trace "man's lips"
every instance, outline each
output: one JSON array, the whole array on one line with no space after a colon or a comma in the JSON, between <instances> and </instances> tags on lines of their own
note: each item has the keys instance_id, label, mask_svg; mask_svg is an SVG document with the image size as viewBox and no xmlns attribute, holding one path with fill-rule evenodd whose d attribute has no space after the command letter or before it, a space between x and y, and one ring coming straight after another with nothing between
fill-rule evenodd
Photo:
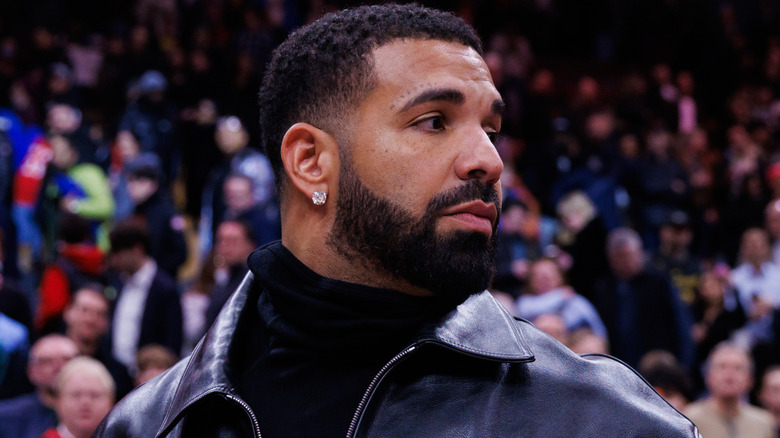
<instances>
[{"instance_id":1,"label":"man's lips","mask_svg":"<svg viewBox=\"0 0 780 438\"><path fill-rule=\"evenodd\" d=\"M493 227L496 222L498 214L496 205L490 203L486 203L480 200L476 200L464 204L460 204L446 209L442 212L442 217L448 217L457 221L466 227L490 235L493 231Z\"/></svg>"}]
</instances>

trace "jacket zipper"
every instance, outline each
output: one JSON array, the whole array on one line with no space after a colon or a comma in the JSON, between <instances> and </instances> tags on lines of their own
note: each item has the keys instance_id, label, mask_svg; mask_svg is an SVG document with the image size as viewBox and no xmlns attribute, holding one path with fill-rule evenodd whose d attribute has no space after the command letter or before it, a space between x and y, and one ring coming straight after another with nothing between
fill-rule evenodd
<instances>
[{"instance_id":1,"label":"jacket zipper","mask_svg":"<svg viewBox=\"0 0 780 438\"><path fill-rule=\"evenodd\" d=\"M370 398L379 382L390 369L399 361L417 348L414 344L395 356L379 370L370 383L362 398L352 419L346 436L348 438L352 438L356 431L357 424Z\"/></svg>"},{"instance_id":2,"label":"jacket zipper","mask_svg":"<svg viewBox=\"0 0 780 438\"><path fill-rule=\"evenodd\" d=\"M235 402L241 406L249 416L253 426L255 435L256 438L261 438L261 434L258 421L256 416L247 403L241 399L231 394L225 394L226 398Z\"/></svg>"}]
</instances>

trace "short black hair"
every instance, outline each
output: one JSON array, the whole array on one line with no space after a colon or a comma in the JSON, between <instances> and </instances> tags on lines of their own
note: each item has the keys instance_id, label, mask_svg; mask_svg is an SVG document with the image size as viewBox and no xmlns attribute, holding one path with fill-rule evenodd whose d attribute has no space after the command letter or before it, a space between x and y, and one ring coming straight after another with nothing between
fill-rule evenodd
<instances>
[{"instance_id":1,"label":"short black hair","mask_svg":"<svg viewBox=\"0 0 780 438\"><path fill-rule=\"evenodd\" d=\"M440 40L459 43L471 47L482 55L481 42L473 28L460 18L450 13L427 8L416 4L385 4L362 6L327 14L317 21L294 32L275 50L265 74L259 95L260 121L263 148L273 167L277 188L281 192L284 182L284 171L280 153L281 142L288 128L299 121L309 123L332 134L338 123L338 119L361 102L376 85L372 53L374 49L398 39Z\"/></svg>"},{"instance_id":2,"label":"short black hair","mask_svg":"<svg viewBox=\"0 0 780 438\"><path fill-rule=\"evenodd\" d=\"M149 255L151 247L151 237L146 222L135 218L129 218L117 223L109 234L111 249L111 253L134 248L140 245L145 254Z\"/></svg>"}]
</instances>

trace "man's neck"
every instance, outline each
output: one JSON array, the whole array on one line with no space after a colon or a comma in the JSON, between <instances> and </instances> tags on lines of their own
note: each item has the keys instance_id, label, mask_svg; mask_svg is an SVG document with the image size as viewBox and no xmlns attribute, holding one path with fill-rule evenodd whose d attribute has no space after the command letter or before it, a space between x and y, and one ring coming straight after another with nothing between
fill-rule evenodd
<instances>
[{"instance_id":1,"label":"man's neck","mask_svg":"<svg viewBox=\"0 0 780 438\"><path fill-rule=\"evenodd\" d=\"M53 392L54 391L47 391L46 389L38 387L36 392L42 404L47 407L51 409L55 409L57 399Z\"/></svg>"},{"instance_id":2,"label":"man's neck","mask_svg":"<svg viewBox=\"0 0 780 438\"><path fill-rule=\"evenodd\" d=\"M332 279L371 287L395 290L402 293L415 296L429 296L433 293L426 289L413 285L404 279L393 275L369 260L350 258L336 251L326 243L327 236L322 236L321 240L312 245L298 239L289 238L283 235L282 244L299 260L309 268L321 276Z\"/></svg>"},{"instance_id":3,"label":"man's neck","mask_svg":"<svg viewBox=\"0 0 780 438\"><path fill-rule=\"evenodd\" d=\"M88 356L93 357L96 352L99 345L99 340L93 340L81 338L73 335L67 331L65 335L72 339L77 346L81 354Z\"/></svg>"},{"instance_id":4,"label":"man's neck","mask_svg":"<svg viewBox=\"0 0 780 438\"><path fill-rule=\"evenodd\" d=\"M714 406L719 415L724 418L733 418L737 416L739 412L740 401L738 397L713 397Z\"/></svg>"}]
</instances>

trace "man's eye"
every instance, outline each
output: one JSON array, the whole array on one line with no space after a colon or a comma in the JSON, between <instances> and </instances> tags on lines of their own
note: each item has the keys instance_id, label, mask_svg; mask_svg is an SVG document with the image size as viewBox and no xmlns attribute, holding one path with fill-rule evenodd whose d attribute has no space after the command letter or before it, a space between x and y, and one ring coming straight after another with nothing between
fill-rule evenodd
<instances>
[{"instance_id":1,"label":"man's eye","mask_svg":"<svg viewBox=\"0 0 780 438\"><path fill-rule=\"evenodd\" d=\"M416 124L418 127L427 131L442 131L445 127L444 120L443 116L438 115L429 117L420 121Z\"/></svg>"},{"instance_id":2,"label":"man's eye","mask_svg":"<svg viewBox=\"0 0 780 438\"><path fill-rule=\"evenodd\" d=\"M495 144L497 141L499 137L499 132L494 131L492 132L486 132L487 135L491 143Z\"/></svg>"}]
</instances>

